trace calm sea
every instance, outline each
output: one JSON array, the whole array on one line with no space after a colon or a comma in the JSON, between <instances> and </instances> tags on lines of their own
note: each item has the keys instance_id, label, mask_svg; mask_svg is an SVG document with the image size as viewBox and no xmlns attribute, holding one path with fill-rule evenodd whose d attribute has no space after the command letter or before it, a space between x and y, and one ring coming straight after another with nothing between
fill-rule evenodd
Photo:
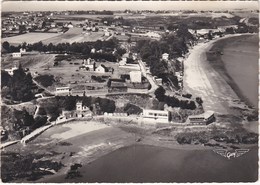
<instances>
[{"instance_id":1,"label":"calm sea","mask_svg":"<svg viewBox=\"0 0 260 185\"><path fill-rule=\"evenodd\" d=\"M259 35L255 35L253 36L241 36L230 39L224 44L223 51L222 60L228 73L232 78L237 85L242 94L252 106L258 107L258 88L259 82L258 84L259 64L258 60L259 58Z\"/></svg>"},{"instance_id":2,"label":"calm sea","mask_svg":"<svg viewBox=\"0 0 260 185\"><path fill-rule=\"evenodd\" d=\"M51 179L51 182L108 182L112 183L117 182L140 182L138 183L147 182L251 182L257 180L258 170L258 153L256 148L252 149L247 153L240 157L229 160L217 154L210 150L189 150L171 149L145 145L135 145L122 148L102 157L91 163L83 166L80 170L82 177L74 179L68 180L61 176Z\"/></svg>"}]
</instances>

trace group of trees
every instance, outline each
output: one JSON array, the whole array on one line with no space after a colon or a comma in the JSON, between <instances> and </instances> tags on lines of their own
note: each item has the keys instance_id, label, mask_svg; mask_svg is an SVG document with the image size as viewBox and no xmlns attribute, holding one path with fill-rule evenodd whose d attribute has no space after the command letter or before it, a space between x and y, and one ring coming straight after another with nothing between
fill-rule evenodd
<instances>
[{"instance_id":1,"label":"group of trees","mask_svg":"<svg viewBox=\"0 0 260 185\"><path fill-rule=\"evenodd\" d=\"M169 106L174 107L180 107L182 109L188 109L193 110L197 107L194 101L192 100L180 100L177 98L173 96L166 96L165 93L165 89L161 86L154 92L155 96L159 102L163 102Z\"/></svg>"},{"instance_id":2,"label":"group of trees","mask_svg":"<svg viewBox=\"0 0 260 185\"><path fill-rule=\"evenodd\" d=\"M16 46L11 45L6 41L2 43L3 48L8 52L17 52L21 49L19 48L24 48L28 51L50 52L57 53L76 53L84 55L88 55L92 54L94 58L98 58L96 59L102 58L107 59L110 61L114 61L116 56L121 57L127 51L124 49L119 47L118 40L114 38L107 41L102 41L98 40L95 42L75 42L71 44L69 43L60 43L55 45L51 43L47 44L43 44L41 41L33 44L22 43L24 44ZM102 49L102 53L91 53L91 52L92 47L93 48L97 51ZM112 53L116 48L116 51L115 56Z\"/></svg>"},{"instance_id":3,"label":"group of trees","mask_svg":"<svg viewBox=\"0 0 260 185\"><path fill-rule=\"evenodd\" d=\"M14 71L14 72L13 76L10 76L7 72L2 70L1 73L1 84L2 94L1 92L2 97L4 97L10 99L14 101L20 101L24 102L32 100L34 98L34 94L32 91L33 83L31 74L29 73L26 74L21 66L21 64L18 69Z\"/></svg>"},{"instance_id":4,"label":"group of trees","mask_svg":"<svg viewBox=\"0 0 260 185\"><path fill-rule=\"evenodd\" d=\"M161 60L161 58L163 53L167 53L169 54L169 58L175 59L182 56L188 52L187 42L188 43L194 40L195 39L192 34L188 31L188 27L184 24L180 24L175 34L165 34L159 41L143 40L138 41L136 45L135 50L140 53L140 55L143 61L146 62L149 67L150 65L150 70L152 74L152 75L162 77L164 81L168 82L170 77L172 82L176 88L178 86L178 82L177 78L174 78L172 73L169 69L169 63L166 62L168 61ZM179 68L179 66L177 66L173 68ZM177 62L176 62L176 65L179 65ZM170 64L171 65L175 65L175 64Z\"/></svg>"},{"instance_id":5,"label":"group of trees","mask_svg":"<svg viewBox=\"0 0 260 185\"><path fill-rule=\"evenodd\" d=\"M15 123L14 121L12 128L14 132L15 131L18 132L20 137L24 137L25 135L30 133L32 131L46 124L47 122L47 118L46 114L44 115L38 115L38 116L34 118L33 115L30 115L27 110L23 109L24 110L14 110L13 115L15 119ZM25 130L27 131L25 132L21 132Z\"/></svg>"}]
</instances>

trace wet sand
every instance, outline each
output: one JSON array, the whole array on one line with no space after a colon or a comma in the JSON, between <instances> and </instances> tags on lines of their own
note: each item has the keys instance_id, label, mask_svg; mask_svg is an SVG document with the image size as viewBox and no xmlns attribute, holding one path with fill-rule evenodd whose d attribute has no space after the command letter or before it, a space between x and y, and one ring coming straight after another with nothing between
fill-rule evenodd
<instances>
[{"instance_id":1,"label":"wet sand","mask_svg":"<svg viewBox=\"0 0 260 185\"><path fill-rule=\"evenodd\" d=\"M258 43L259 45L259 35L246 35L242 36L238 36L220 40L216 42L210 50L214 51L218 50L224 54L216 57L215 61L210 61L210 63L221 75L225 75L226 80L231 86L240 98L245 101L250 105L258 108L258 74L259 70L258 64L259 54L258 52L259 48Z\"/></svg>"}]
</instances>

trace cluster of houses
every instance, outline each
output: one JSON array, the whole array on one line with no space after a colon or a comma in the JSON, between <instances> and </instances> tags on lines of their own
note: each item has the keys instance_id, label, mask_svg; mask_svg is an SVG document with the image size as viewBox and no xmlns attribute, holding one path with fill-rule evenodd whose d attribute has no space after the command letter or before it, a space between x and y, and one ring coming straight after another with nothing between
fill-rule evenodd
<instances>
[{"instance_id":1,"label":"cluster of houses","mask_svg":"<svg viewBox=\"0 0 260 185\"><path fill-rule=\"evenodd\" d=\"M84 70L93 72L102 73L111 72L113 74L114 69L110 67L106 67L105 65L101 64L98 66L96 66L96 61L94 59L88 58L86 61L84 58L83 63L83 65L79 67L80 70Z\"/></svg>"},{"instance_id":2,"label":"cluster of houses","mask_svg":"<svg viewBox=\"0 0 260 185\"><path fill-rule=\"evenodd\" d=\"M21 13L15 13L12 15L7 17L3 17L2 20L2 25L1 29L3 37L4 36L8 36L10 35L23 33L35 31L33 32L41 32L45 31L52 32L64 32L64 28L72 28L74 27L72 23L71 22L61 21L56 21L58 22L53 21L52 16L54 15L53 13L45 12L25 12Z\"/></svg>"}]
</instances>

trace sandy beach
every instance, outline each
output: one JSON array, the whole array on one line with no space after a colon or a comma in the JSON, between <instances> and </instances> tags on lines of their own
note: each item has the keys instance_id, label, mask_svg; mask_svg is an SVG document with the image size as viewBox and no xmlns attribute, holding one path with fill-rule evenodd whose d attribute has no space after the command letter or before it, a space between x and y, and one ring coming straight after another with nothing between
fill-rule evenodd
<instances>
[{"instance_id":1,"label":"sandy beach","mask_svg":"<svg viewBox=\"0 0 260 185\"><path fill-rule=\"evenodd\" d=\"M184 90L191 93L195 97L199 96L204 100L203 106L206 111L211 110L217 113L222 114L234 114L232 107L236 102L241 103L237 94L228 83L224 77L219 74L218 70L213 68L208 61L206 53L210 50L217 41L231 37L237 36L239 35L230 35L225 37L213 40L206 43L200 43L192 49L190 54L184 63Z\"/></svg>"}]
</instances>

